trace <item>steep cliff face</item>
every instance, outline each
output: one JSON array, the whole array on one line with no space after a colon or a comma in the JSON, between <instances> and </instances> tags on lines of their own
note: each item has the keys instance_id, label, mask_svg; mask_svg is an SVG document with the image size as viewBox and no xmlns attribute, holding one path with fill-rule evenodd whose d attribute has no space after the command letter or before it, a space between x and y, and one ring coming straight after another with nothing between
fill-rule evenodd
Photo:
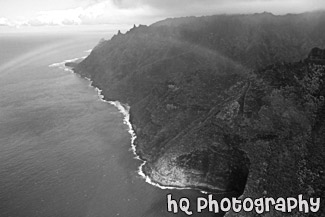
<instances>
[{"instance_id":1,"label":"steep cliff face","mask_svg":"<svg viewBox=\"0 0 325 217\"><path fill-rule=\"evenodd\" d=\"M117 34L110 40L101 42L86 59L75 67L75 72L91 79L94 85L99 87L107 100L118 100L131 106L131 120L137 135L137 152L147 163L143 169L154 181L164 185L183 187L190 186L201 189L219 192L232 191L252 197L267 195L275 197L280 196L290 196L304 193L309 196L321 195L324 165L322 159L324 135L324 104L324 67L314 62L307 60L303 62L287 64L305 58L313 47L325 47L325 13L316 12L297 15L277 16L270 14L240 15L228 16L224 15L198 18L192 17L165 20L152 25L135 27L125 34ZM310 173L314 178L309 181Z\"/></svg>"},{"instance_id":2,"label":"steep cliff face","mask_svg":"<svg viewBox=\"0 0 325 217\"><path fill-rule=\"evenodd\" d=\"M324 83L325 73L325 66L317 64L310 59L295 63L284 63L271 65L255 73L250 89L246 94L245 107L246 114L236 133L244 142L240 143L241 149L247 153L251 163L250 173L243 197L250 197L257 198L263 196L276 198L281 197L291 197L300 194L307 198L312 197L318 197L324 200L325 178L324 174L325 164L323 160L325 156L325 138L324 105L325 87ZM291 216L320 216L325 214L324 201L322 201L320 212L313 214L307 214L296 212L287 215ZM283 214L273 210L264 216L283 216ZM251 216L254 214L242 212L240 216ZM238 216L238 213L228 213L228 216Z\"/></svg>"},{"instance_id":3,"label":"steep cliff face","mask_svg":"<svg viewBox=\"0 0 325 217\"><path fill-rule=\"evenodd\" d=\"M316 47L312 49L308 56L308 60L316 64L320 64L324 65L325 63L325 49L321 49Z\"/></svg>"}]
</instances>

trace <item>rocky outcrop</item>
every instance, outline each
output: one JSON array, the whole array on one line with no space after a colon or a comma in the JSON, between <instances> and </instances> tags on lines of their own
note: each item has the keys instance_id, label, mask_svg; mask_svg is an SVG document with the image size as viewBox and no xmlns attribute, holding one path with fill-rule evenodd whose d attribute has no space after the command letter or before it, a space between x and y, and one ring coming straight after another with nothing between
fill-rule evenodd
<instances>
[{"instance_id":1,"label":"rocky outcrop","mask_svg":"<svg viewBox=\"0 0 325 217\"><path fill-rule=\"evenodd\" d=\"M275 16L270 14L236 15L231 16L225 15L197 18L193 17L167 20L148 26L135 27L126 33L113 36L111 40L105 41L95 48L87 58L75 67L74 71L93 80L93 84L103 90L106 100L117 100L130 105L131 122L137 135L135 143L138 155L148 163L142 169L154 181L163 185L182 187L189 187L216 192L235 192L246 197L282 197L300 194L323 197L324 177L321 173L324 169L323 157L324 125L322 121L324 105L324 67L304 61L296 62L306 57L312 47L325 45L324 13L317 12L297 15ZM245 212L243 216L254 215Z\"/></svg>"},{"instance_id":2,"label":"rocky outcrop","mask_svg":"<svg viewBox=\"0 0 325 217\"><path fill-rule=\"evenodd\" d=\"M308 61L313 63L325 65L325 49L321 49L316 47L312 49L308 56Z\"/></svg>"},{"instance_id":3,"label":"rocky outcrop","mask_svg":"<svg viewBox=\"0 0 325 217\"><path fill-rule=\"evenodd\" d=\"M65 65L67 67L74 68L79 64L76 62L66 62Z\"/></svg>"}]
</instances>

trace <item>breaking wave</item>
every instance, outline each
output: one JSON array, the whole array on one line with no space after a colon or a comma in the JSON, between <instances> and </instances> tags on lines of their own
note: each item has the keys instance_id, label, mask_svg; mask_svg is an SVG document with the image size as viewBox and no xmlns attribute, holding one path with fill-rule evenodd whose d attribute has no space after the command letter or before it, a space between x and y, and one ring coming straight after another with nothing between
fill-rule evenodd
<instances>
[{"instance_id":1,"label":"breaking wave","mask_svg":"<svg viewBox=\"0 0 325 217\"><path fill-rule=\"evenodd\" d=\"M177 189L181 190L188 189L194 189L191 187L181 187L167 186L161 185L155 182L147 175L143 172L143 168L144 166L147 162L138 155L135 143L134 143L137 137L132 125L130 121L130 107L128 104L124 104L118 101L107 101L102 93L102 90L92 85L93 81L91 81L91 79L87 77L82 77L83 78L89 81L89 86L94 88L97 93L99 100L103 102L111 104L119 110L119 112L123 114L123 123L128 126L128 132L131 136L131 146L130 151L132 151L136 159L142 162L140 166L138 168L137 174L145 180L145 182L153 186L157 187L161 189ZM57 67L66 71L72 72L80 77L81 77L79 74L74 73L74 71L65 66L65 63L68 62L79 61L86 58L87 57L81 57L63 61L58 63L51 64L49 67ZM207 194L207 192L205 191L200 190L201 192Z\"/></svg>"}]
</instances>

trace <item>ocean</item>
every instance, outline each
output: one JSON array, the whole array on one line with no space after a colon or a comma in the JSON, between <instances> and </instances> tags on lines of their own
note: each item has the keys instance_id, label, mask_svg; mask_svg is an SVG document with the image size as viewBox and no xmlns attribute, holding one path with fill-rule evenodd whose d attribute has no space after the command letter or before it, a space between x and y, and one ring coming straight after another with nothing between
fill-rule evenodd
<instances>
[{"instance_id":1,"label":"ocean","mask_svg":"<svg viewBox=\"0 0 325 217\"><path fill-rule=\"evenodd\" d=\"M95 90L88 81L53 63L59 63L69 59L86 56L91 48L95 46L101 37L94 34L77 35L41 34L24 34L0 34L1 49L0 54L0 217L109 217L113 216L132 217L145 217L176 216L167 211L166 195L171 193L174 198L187 197L193 202L191 209L195 209L195 199L205 194L192 190L161 189L147 183L138 173L138 169L142 162L136 159L131 150L131 136L128 131L128 126L123 123L123 116L115 106L102 101ZM204 216L215 216L215 213L205 213ZM180 211L177 216L188 216Z\"/></svg>"}]
</instances>

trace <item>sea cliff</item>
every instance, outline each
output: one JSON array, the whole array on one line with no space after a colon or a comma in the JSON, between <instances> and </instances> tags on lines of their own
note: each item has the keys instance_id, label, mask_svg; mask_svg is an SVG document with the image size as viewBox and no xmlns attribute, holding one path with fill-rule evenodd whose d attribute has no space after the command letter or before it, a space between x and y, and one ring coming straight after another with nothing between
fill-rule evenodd
<instances>
[{"instance_id":1,"label":"sea cliff","mask_svg":"<svg viewBox=\"0 0 325 217\"><path fill-rule=\"evenodd\" d=\"M101 89L105 99L111 101L118 101L130 105L130 120L137 137L134 142L137 154L146 162L142 169L153 181L162 185L180 187L189 187L212 192L235 192L243 197L283 197L303 194L309 197L324 197L324 147L325 135L324 98L325 92L323 83L325 75L323 63L310 57L314 57L316 50L310 52L313 47L325 48L325 12L317 12L295 15L275 16L268 13L248 15L225 15L168 19L148 26L136 26L124 34L119 33L108 40L103 40L95 47L87 58L73 68L75 72L92 80L93 85ZM271 216L281 216L281 213L271 211ZM253 216L253 213L241 213L242 216ZM227 216L239 215L231 212ZM323 204L320 212L325 213Z\"/></svg>"}]
</instances>

